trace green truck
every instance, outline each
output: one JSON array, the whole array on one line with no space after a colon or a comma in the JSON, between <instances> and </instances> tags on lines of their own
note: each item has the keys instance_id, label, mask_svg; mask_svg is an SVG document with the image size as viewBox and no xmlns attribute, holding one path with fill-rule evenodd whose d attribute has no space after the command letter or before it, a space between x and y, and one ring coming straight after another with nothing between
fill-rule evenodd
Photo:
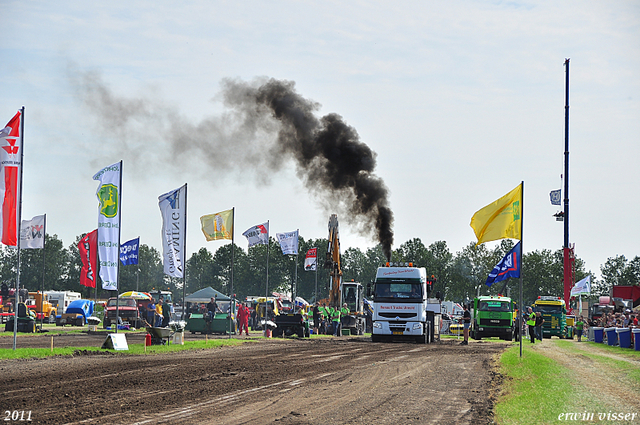
<instances>
[{"instance_id":1,"label":"green truck","mask_svg":"<svg viewBox=\"0 0 640 425\"><path fill-rule=\"evenodd\" d=\"M545 320L542 326L543 338L551 338L552 336L556 336L562 339L572 337L572 328L567 325L567 319L565 302L561 297L547 296L539 296L534 303L534 311L541 312L542 318Z\"/></svg>"},{"instance_id":2,"label":"green truck","mask_svg":"<svg viewBox=\"0 0 640 425\"><path fill-rule=\"evenodd\" d=\"M471 339L479 340L488 337L499 337L504 340L510 341L513 339L514 327L514 316L515 304L509 297L495 296L481 296L474 299L471 313L472 317L470 332Z\"/></svg>"}]
</instances>

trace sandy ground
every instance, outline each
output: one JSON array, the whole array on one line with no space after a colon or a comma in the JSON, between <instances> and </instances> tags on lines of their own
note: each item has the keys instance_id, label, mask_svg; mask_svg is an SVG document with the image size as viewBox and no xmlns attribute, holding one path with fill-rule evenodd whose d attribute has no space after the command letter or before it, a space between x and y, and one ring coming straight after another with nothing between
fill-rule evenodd
<instances>
[{"instance_id":1,"label":"sandy ground","mask_svg":"<svg viewBox=\"0 0 640 425\"><path fill-rule=\"evenodd\" d=\"M408 343L373 343L366 336L310 339L252 339L239 346L142 356L113 355L105 351L98 355L79 352L73 357L0 361L1 386L0 411L30 411L33 424L151 424L158 423L181 424L405 424L487 424L493 421L493 404L502 378L495 371L495 358L507 345L500 343L471 341L468 346L460 346L455 339L427 345ZM85 334L54 335L54 346L74 346L101 345L106 336ZM18 346L50 346L51 335L20 337ZM126 335L129 343L142 343L145 334ZM1 337L0 348L11 348L13 338ZM187 339L204 337L187 335Z\"/></svg>"}]
</instances>

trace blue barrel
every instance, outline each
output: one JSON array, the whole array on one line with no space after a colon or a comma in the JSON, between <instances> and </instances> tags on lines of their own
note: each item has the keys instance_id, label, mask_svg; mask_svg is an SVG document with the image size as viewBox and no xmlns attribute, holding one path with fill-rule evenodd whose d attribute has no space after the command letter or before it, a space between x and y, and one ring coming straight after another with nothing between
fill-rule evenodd
<instances>
[{"instance_id":1,"label":"blue barrel","mask_svg":"<svg viewBox=\"0 0 640 425\"><path fill-rule=\"evenodd\" d=\"M602 327L593 327L594 335L594 341L597 343L603 343L603 332L604 328Z\"/></svg>"},{"instance_id":2,"label":"blue barrel","mask_svg":"<svg viewBox=\"0 0 640 425\"><path fill-rule=\"evenodd\" d=\"M630 348L631 346L631 332L629 328L616 328L617 335L619 342L619 346L622 348Z\"/></svg>"},{"instance_id":3,"label":"blue barrel","mask_svg":"<svg viewBox=\"0 0 640 425\"><path fill-rule=\"evenodd\" d=\"M634 348L636 351L640 351L640 329L632 329L633 336L634 342Z\"/></svg>"},{"instance_id":4,"label":"blue barrel","mask_svg":"<svg viewBox=\"0 0 640 425\"><path fill-rule=\"evenodd\" d=\"M616 334L616 329L615 327L605 328L605 330L607 338L607 344L610 346L616 346L618 342L617 333Z\"/></svg>"}]
</instances>

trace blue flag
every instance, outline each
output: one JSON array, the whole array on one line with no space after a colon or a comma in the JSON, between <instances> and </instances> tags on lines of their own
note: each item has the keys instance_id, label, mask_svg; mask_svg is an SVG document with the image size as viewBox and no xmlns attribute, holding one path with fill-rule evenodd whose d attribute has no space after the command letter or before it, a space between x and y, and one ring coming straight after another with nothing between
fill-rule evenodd
<instances>
[{"instance_id":1,"label":"blue flag","mask_svg":"<svg viewBox=\"0 0 640 425\"><path fill-rule=\"evenodd\" d=\"M125 243L121 244L120 249L120 260L123 265L138 265L139 238L130 240Z\"/></svg>"},{"instance_id":2,"label":"blue flag","mask_svg":"<svg viewBox=\"0 0 640 425\"><path fill-rule=\"evenodd\" d=\"M518 278L520 277L521 263L521 244L519 241L514 247L493 269L489 274L485 284L490 287L494 283L502 281L510 277Z\"/></svg>"}]
</instances>

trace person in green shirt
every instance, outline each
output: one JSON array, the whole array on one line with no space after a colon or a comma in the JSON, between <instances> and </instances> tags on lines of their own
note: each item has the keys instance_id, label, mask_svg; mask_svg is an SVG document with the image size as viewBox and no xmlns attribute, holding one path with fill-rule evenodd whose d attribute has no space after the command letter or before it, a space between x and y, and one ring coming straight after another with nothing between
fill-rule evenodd
<instances>
[{"instance_id":1,"label":"person in green shirt","mask_svg":"<svg viewBox=\"0 0 640 425\"><path fill-rule=\"evenodd\" d=\"M338 332L340 327L341 311L339 308L331 308L331 317L333 329L333 336L339 336Z\"/></svg>"},{"instance_id":2,"label":"person in green shirt","mask_svg":"<svg viewBox=\"0 0 640 425\"><path fill-rule=\"evenodd\" d=\"M577 341L581 343L581 339L585 325L584 319L581 315L576 323L576 327Z\"/></svg>"}]
</instances>

